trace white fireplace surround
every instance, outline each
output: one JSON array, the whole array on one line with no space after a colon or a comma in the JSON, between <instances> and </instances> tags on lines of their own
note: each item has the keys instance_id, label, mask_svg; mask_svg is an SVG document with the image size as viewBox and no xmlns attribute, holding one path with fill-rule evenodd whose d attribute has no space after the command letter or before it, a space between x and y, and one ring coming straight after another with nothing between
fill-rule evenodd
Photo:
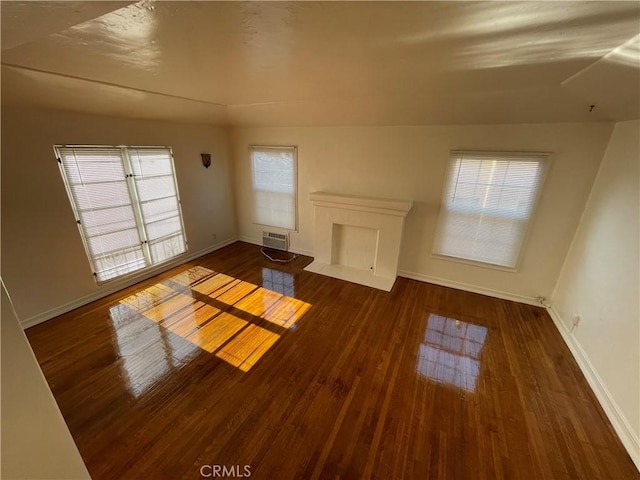
<instances>
[{"instance_id":1,"label":"white fireplace surround","mask_svg":"<svg viewBox=\"0 0 640 480\"><path fill-rule=\"evenodd\" d=\"M412 206L412 201L375 198L324 192L312 192L310 196L315 212L314 260L305 270L387 291L391 290L396 280L401 241L405 218Z\"/></svg>"}]
</instances>

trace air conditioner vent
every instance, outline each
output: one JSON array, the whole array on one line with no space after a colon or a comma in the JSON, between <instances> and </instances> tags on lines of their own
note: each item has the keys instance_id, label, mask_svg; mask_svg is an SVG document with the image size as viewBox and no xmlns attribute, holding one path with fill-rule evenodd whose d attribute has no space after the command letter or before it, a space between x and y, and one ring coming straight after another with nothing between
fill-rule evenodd
<instances>
[{"instance_id":1,"label":"air conditioner vent","mask_svg":"<svg viewBox=\"0 0 640 480\"><path fill-rule=\"evenodd\" d=\"M263 231L263 246L270 248L284 251L288 251L289 243L289 237L288 233L283 234L279 233Z\"/></svg>"}]
</instances>

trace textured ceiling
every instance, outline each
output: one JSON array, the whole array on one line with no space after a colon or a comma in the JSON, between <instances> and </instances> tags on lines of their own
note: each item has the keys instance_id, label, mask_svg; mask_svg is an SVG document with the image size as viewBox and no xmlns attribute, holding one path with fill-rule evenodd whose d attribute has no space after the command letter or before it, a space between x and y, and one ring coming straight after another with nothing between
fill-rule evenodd
<instances>
[{"instance_id":1,"label":"textured ceiling","mask_svg":"<svg viewBox=\"0 0 640 480\"><path fill-rule=\"evenodd\" d=\"M223 125L371 125L505 123L623 120L640 116L640 3L634 2L156 2L2 2L2 101L4 105L52 108L137 118L152 118Z\"/></svg>"}]
</instances>

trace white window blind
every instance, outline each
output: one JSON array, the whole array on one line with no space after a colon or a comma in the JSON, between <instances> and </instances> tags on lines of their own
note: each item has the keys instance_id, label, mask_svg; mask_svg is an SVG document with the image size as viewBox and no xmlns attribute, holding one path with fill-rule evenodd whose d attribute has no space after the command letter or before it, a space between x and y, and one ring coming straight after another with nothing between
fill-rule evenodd
<instances>
[{"instance_id":1,"label":"white window blind","mask_svg":"<svg viewBox=\"0 0 640 480\"><path fill-rule=\"evenodd\" d=\"M166 149L137 149L129 148L128 153L131 164L147 242L149 246L152 264L160 263L185 251L185 243L172 159Z\"/></svg>"},{"instance_id":2,"label":"white window blind","mask_svg":"<svg viewBox=\"0 0 640 480\"><path fill-rule=\"evenodd\" d=\"M454 151L451 155L433 253L441 255L512 268L516 267L521 247L543 179L543 169L547 154L485 153Z\"/></svg>"},{"instance_id":3,"label":"white window blind","mask_svg":"<svg viewBox=\"0 0 640 480\"><path fill-rule=\"evenodd\" d=\"M296 230L296 206L297 202L296 195L297 188L296 181L296 147L250 147L251 158L254 204L254 220L257 224L291 230Z\"/></svg>"},{"instance_id":4,"label":"white window blind","mask_svg":"<svg viewBox=\"0 0 640 480\"><path fill-rule=\"evenodd\" d=\"M55 148L61 171L93 271L98 281L103 281L159 263L187 251L171 152L169 148L147 148L60 146Z\"/></svg>"}]
</instances>

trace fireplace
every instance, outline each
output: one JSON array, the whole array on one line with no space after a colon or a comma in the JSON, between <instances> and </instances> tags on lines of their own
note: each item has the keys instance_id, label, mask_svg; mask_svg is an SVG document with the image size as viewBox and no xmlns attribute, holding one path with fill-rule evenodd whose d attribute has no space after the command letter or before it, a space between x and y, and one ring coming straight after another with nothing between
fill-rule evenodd
<instances>
[{"instance_id":1,"label":"fireplace","mask_svg":"<svg viewBox=\"0 0 640 480\"><path fill-rule=\"evenodd\" d=\"M391 290L396 278L404 220L412 205L412 201L384 199L347 195L325 192L313 192L310 196L315 212L314 262L307 266L306 270L387 291Z\"/></svg>"}]
</instances>

